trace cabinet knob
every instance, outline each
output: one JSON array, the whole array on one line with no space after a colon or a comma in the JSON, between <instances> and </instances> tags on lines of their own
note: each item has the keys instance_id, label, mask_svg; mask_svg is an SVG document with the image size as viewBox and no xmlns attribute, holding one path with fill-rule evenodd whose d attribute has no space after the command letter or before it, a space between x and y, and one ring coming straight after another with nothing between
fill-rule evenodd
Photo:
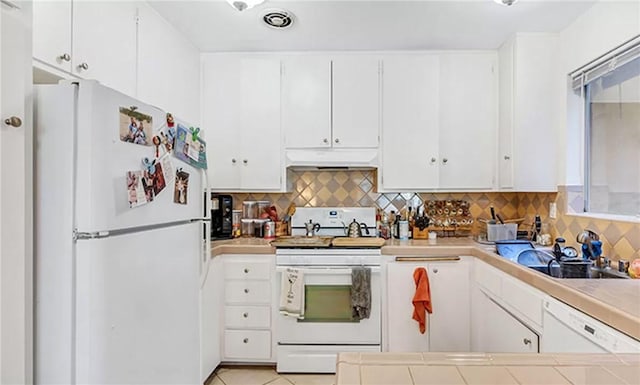
<instances>
[{"instance_id":1,"label":"cabinet knob","mask_svg":"<svg viewBox=\"0 0 640 385\"><path fill-rule=\"evenodd\" d=\"M244 293L249 293L249 289L245 288L244 291Z\"/></svg>"},{"instance_id":2,"label":"cabinet knob","mask_svg":"<svg viewBox=\"0 0 640 385\"><path fill-rule=\"evenodd\" d=\"M433 156L430 160L430 161L432 164L436 162L438 160L434 157Z\"/></svg>"},{"instance_id":3,"label":"cabinet knob","mask_svg":"<svg viewBox=\"0 0 640 385\"><path fill-rule=\"evenodd\" d=\"M335 141L336 144L340 143L340 142L339 138L336 138Z\"/></svg>"},{"instance_id":4,"label":"cabinet knob","mask_svg":"<svg viewBox=\"0 0 640 385\"><path fill-rule=\"evenodd\" d=\"M249 339L248 338L244 338L243 341L243 343L247 344L249 341Z\"/></svg>"},{"instance_id":5,"label":"cabinet knob","mask_svg":"<svg viewBox=\"0 0 640 385\"><path fill-rule=\"evenodd\" d=\"M238 161L234 158L231 159L232 164L236 164L237 162Z\"/></svg>"},{"instance_id":6,"label":"cabinet knob","mask_svg":"<svg viewBox=\"0 0 640 385\"><path fill-rule=\"evenodd\" d=\"M246 318L248 318L248 313L244 312L246 313L243 313L243 317Z\"/></svg>"},{"instance_id":7,"label":"cabinet knob","mask_svg":"<svg viewBox=\"0 0 640 385\"><path fill-rule=\"evenodd\" d=\"M16 127L16 128L21 127L22 123L22 121L19 117L13 116L10 117L4 120L4 123L9 126Z\"/></svg>"},{"instance_id":8,"label":"cabinet knob","mask_svg":"<svg viewBox=\"0 0 640 385\"><path fill-rule=\"evenodd\" d=\"M78 68L83 70L87 70L89 69L89 65L85 62L78 65Z\"/></svg>"},{"instance_id":9,"label":"cabinet knob","mask_svg":"<svg viewBox=\"0 0 640 385\"><path fill-rule=\"evenodd\" d=\"M71 60L71 56L67 53L63 53L62 55L58 56L58 60L59 59L63 61L69 62Z\"/></svg>"},{"instance_id":10,"label":"cabinet knob","mask_svg":"<svg viewBox=\"0 0 640 385\"><path fill-rule=\"evenodd\" d=\"M448 158L443 158L442 160L443 164L446 164L448 162Z\"/></svg>"},{"instance_id":11,"label":"cabinet knob","mask_svg":"<svg viewBox=\"0 0 640 385\"><path fill-rule=\"evenodd\" d=\"M244 271L244 273L249 273L249 269L247 268L245 268Z\"/></svg>"},{"instance_id":12,"label":"cabinet knob","mask_svg":"<svg viewBox=\"0 0 640 385\"><path fill-rule=\"evenodd\" d=\"M531 340L527 338L525 338L524 337L523 342L525 345L529 345L531 344Z\"/></svg>"},{"instance_id":13,"label":"cabinet knob","mask_svg":"<svg viewBox=\"0 0 640 385\"><path fill-rule=\"evenodd\" d=\"M434 274L438 273L439 270L436 268L435 268L432 270Z\"/></svg>"},{"instance_id":14,"label":"cabinet knob","mask_svg":"<svg viewBox=\"0 0 640 385\"><path fill-rule=\"evenodd\" d=\"M245 165L248 164L248 160L246 159L244 159L243 162Z\"/></svg>"},{"instance_id":15,"label":"cabinet knob","mask_svg":"<svg viewBox=\"0 0 640 385\"><path fill-rule=\"evenodd\" d=\"M504 156L504 160L509 160L512 158L510 156L506 155Z\"/></svg>"},{"instance_id":16,"label":"cabinet knob","mask_svg":"<svg viewBox=\"0 0 640 385\"><path fill-rule=\"evenodd\" d=\"M323 141L323 143L328 144L329 142L330 141L326 138L324 138Z\"/></svg>"}]
</instances>

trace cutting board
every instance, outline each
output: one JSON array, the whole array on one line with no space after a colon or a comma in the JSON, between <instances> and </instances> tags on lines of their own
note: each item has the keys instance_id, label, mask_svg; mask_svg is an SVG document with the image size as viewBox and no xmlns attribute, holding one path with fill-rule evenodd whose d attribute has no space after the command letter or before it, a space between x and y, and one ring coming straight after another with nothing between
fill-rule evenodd
<instances>
[{"instance_id":1,"label":"cutting board","mask_svg":"<svg viewBox=\"0 0 640 385\"><path fill-rule=\"evenodd\" d=\"M273 241L271 241L271 245L275 247L290 248L308 248L329 247L331 243L332 237L311 237L289 236L281 236L283 237L278 237Z\"/></svg>"},{"instance_id":2,"label":"cutting board","mask_svg":"<svg viewBox=\"0 0 640 385\"><path fill-rule=\"evenodd\" d=\"M385 239L381 238L371 237L358 237L354 238L348 237L339 237L332 240L332 245L338 247L338 246L345 247L382 247L385 243Z\"/></svg>"}]
</instances>

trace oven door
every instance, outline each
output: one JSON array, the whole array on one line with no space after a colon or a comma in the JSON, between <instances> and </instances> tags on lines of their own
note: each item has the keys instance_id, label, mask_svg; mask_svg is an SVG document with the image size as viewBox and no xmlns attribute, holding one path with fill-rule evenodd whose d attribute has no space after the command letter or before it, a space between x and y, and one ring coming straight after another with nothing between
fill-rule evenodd
<instances>
[{"instance_id":1,"label":"oven door","mask_svg":"<svg viewBox=\"0 0 640 385\"><path fill-rule=\"evenodd\" d=\"M371 310L369 318L357 321L352 320L352 312L350 296L351 284L351 270L348 266L332 267L314 267L290 266L302 271L304 275L305 293L305 319L299 320L293 317L277 314L277 326L278 344L366 344L379 345L381 339L380 266L371 267ZM281 282L281 276L288 266L278 266L278 282Z\"/></svg>"}]
</instances>

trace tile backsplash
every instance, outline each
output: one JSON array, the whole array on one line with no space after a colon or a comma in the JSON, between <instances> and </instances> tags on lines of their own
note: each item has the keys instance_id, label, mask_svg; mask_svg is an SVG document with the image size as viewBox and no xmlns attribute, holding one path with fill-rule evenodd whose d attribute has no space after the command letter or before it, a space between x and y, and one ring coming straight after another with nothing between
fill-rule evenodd
<instances>
[{"instance_id":1,"label":"tile backsplash","mask_svg":"<svg viewBox=\"0 0 640 385\"><path fill-rule=\"evenodd\" d=\"M505 219L525 218L524 223L532 223L536 214L541 215L543 221L547 221L549 204L556 199L556 193L516 193L510 192L456 193L378 193L376 186L377 176L375 170L322 170L318 171L289 171L288 179L291 193L233 193L235 209L241 209L242 200L270 200L276 207L279 213L283 213L292 201L297 207L312 206L318 207L329 206L375 206L388 212L392 210L397 211L407 206L415 208L427 200L464 200L469 202L471 215L474 219L483 218L490 218L490 207L494 206L495 210Z\"/></svg>"},{"instance_id":2,"label":"tile backsplash","mask_svg":"<svg viewBox=\"0 0 640 385\"><path fill-rule=\"evenodd\" d=\"M543 223L549 223L552 239L562 235L567 241L567 245L579 246L575 240L576 235L584 229L588 228L600 234L603 244L603 252L613 260L640 258L640 224L580 217L570 214L583 212L582 188L573 186L560 186L558 193L503 192L457 193L378 193L376 183L377 179L376 170L323 170L319 171L289 171L290 193L233 193L235 209L241 209L243 200L270 200L276 207L279 213L283 213L292 201L297 207L312 206L375 206L388 212L392 210L398 211L406 206L416 207L428 200L465 200L469 202L470 215L475 219L490 218L491 205L505 219L524 218L520 229L525 229L532 224L535 215L540 215ZM556 201L558 210L557 219L549 219L549 204Z\"/></svg>"}]
</instances>

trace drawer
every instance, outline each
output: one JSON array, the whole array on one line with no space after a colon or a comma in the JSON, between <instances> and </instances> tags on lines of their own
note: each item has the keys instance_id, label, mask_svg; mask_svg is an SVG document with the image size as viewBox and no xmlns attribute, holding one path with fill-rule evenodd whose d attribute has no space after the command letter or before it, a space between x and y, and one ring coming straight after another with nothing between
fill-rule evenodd
<instances>
[{"instance_id":1,"label":"drawer","mask_svg":"<svg viewBox=\"0 0 640 385\"><path fill-rule=\"evenodd\" d=\"M231 359L270 359L271 355L271 331L241 330L225 330L224 337L224 357Z\"/></svg>"},{"instance_id":2,"label":"drawer","mask_svg":"<svg viewBox=\"0 0 640 385\"><path fill-rule=\"evenodd\" d=\"M271 285L269 281L225 281L225 302L232 304L236 303L241 304L271 304Z\"/></svg>"},{"instance_id":3,"label":"drawer","mask_svg":"<svg viewBox=\"0 0 640 385\"><path fill-rule=\"evenodd\" d=\"M225 327L230 328L270 328L271 322L271 306L231 306L227 305L225 308Z\"/></svg>"},{"instance_id":4,"label":"drawer","mask_svg":"<svg viewBox=\"0 0 640 385\"><path fill-rule=\"evenodd\" d=\"M230 280L246 279L249 280L270 280L272 272L271 265L271 261L266 258L264 261L224 261L224 272L225 279Z\"/></svg>"}]
</instances>

